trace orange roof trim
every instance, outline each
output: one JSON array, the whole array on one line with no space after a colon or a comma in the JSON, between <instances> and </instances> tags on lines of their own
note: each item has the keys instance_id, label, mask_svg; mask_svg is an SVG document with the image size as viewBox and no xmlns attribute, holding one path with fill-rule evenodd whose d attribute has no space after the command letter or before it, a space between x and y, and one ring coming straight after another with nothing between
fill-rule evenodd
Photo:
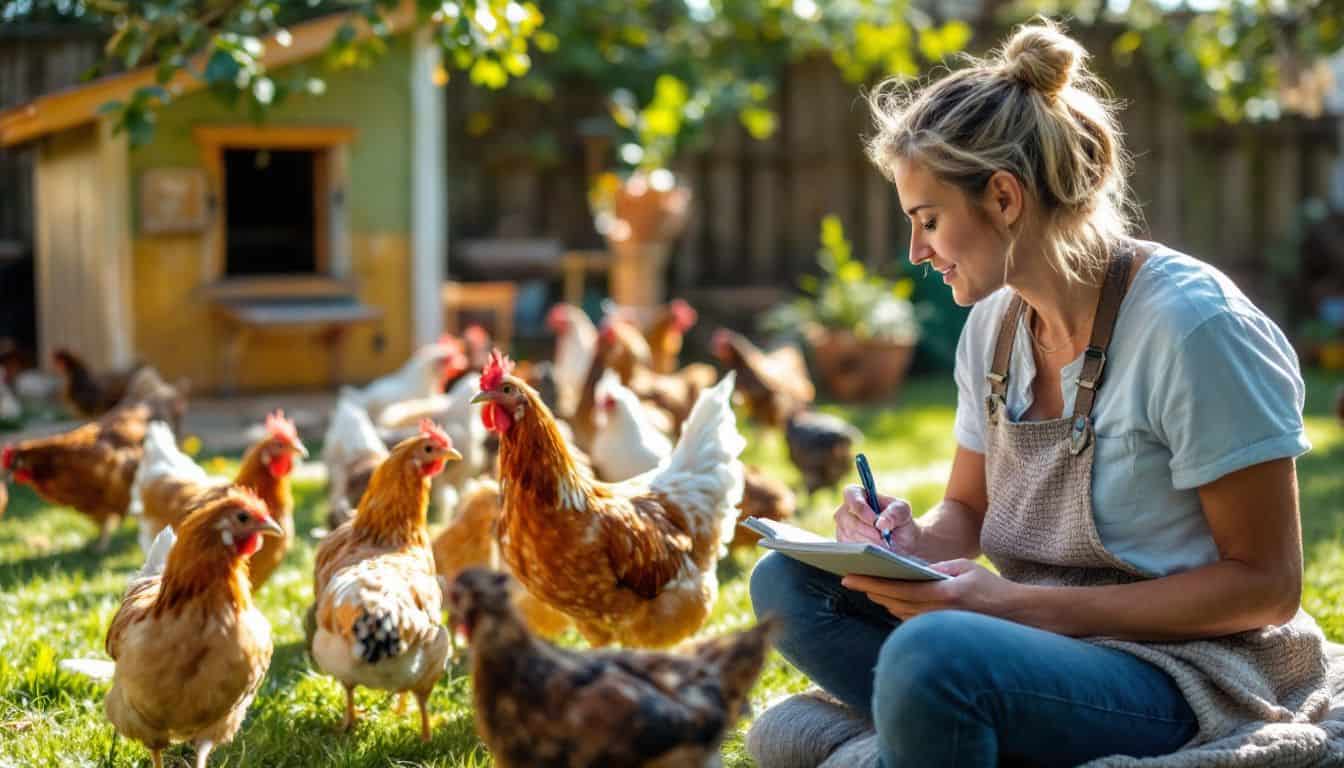
<instances>
[{"instance_id":1,"label":"orange roof trim","mask_svg":"<svg viewBox=\"0 0 1344 768\"><path fill-rule=\"evenodd\" d=\"M52 93L0 113L0 147L8 147L93 121L98 117L97 110L108 101L127 99L136 89L155 84L155 67L143 68L102 78L89 83ZM341 14L322 18L293 27L290 31L292 39L290 45L282 46L275 36L267 39L262 60L267 68L277 68L308 59L324 51L337 30L349 20L353 20L360 40L372 36L372 30L359 14ZM404 2L385 17L390 34L396 34L410 27L415 20L415 7L413 2ZM182 70L165 86L175 98L202 89L205 83ZM189 66L198 70L204 67L204 57L196 57Z\"/></svg>"}]
</instances>

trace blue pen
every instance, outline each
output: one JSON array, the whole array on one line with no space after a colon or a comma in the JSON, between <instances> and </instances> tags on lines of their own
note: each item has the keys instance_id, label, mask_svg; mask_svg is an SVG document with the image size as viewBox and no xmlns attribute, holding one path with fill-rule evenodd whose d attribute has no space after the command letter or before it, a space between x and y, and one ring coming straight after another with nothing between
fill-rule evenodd
<instances>
[{"instance_id":1,"label":"blue pen","mask_svg":"<svg viewBox=\"0 0 1344 768\"><path fill-rule=\"evenodd\" d=\"M875 515L880 515L882 511L879 505L875 482L868 462L863 452L856 455L856 463L859 476L864 489L868 505L873 510ZM878 530L889 550L891 546L891 532Z\"/></svg>"}]
</instances>

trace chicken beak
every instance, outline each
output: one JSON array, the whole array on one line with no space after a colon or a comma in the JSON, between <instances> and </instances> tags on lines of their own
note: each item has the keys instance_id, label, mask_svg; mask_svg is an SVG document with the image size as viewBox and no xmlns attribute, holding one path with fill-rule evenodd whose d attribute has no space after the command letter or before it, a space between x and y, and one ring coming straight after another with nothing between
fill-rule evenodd
<instances>
[{"instance_id":1,"label":"chicken beak","mask_svg":"<svg viewBox=\"0 0 1344 768\"><path fill-rule=\"evenodd\" d=\"M472 404L477 404L487 402L491 400L491 397L489 392L483 390L472 397L469 402Z\"/></svg>"},{"instance_id":2,"label":"chicken beak","mask_svg":"<svg viewBox=\"0 0 1344 768\"><path fill-rule=\"evenodd\" d=\"M268 535L283 538L285 534L284 529L271 516L258 521L257 532L264 536Z\"/></svg>"},{"instance_id":3,"label":"chicken beak","mask_svg":"<svg viewBox=\"0 0 1344 768\"><path fill-rule=\"evenodd\" d=\"M463 457L457 450L450 448L446 450L444 455L445 459L451 461L462 461Z\"/></svg>"},{"instance_id":4,"label":"chicken beak","mask_svg":"<svg viewBox=\"0 0 1344 768\"><path fill-rule=\"evenodd\" d=\"M301 440L296 440L291 446L292 451L304 459L309 459L309 453L306 447Z\"/></svg>"}]
</instances>

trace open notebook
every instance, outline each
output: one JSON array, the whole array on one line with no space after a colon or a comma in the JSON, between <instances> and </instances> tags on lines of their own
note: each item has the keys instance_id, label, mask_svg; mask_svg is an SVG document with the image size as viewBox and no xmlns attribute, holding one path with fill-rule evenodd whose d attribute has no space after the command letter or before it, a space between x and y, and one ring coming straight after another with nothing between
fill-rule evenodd
<instances>
[{"instance_id":1,"label":"open notebook","mask_svg":"<svg viewBox=\"0 0 1344 768\"><path fill-rule=\"evenodd\" d=\"M947 575L934 570L919 558L897 554L869 544L859 543L842 543L784 523L749 516L741 524L762 535L759 545L818 568L841 576L852 574L913 581L926 581L946 579Z\"/></svg>"}]
</instances>

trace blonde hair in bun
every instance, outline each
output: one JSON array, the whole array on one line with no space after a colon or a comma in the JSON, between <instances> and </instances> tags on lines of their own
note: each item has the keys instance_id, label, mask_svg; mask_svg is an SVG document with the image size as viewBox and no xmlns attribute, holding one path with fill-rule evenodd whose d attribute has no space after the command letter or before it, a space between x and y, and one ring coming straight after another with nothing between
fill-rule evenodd
<instances>
[{"instance_id":1,"label":"blonde hair in bun","mask_svg":"<svg viewBox=\"0 0 1344 768\"><path fill-rule=\"evenodd\" d=\"M1040 19L1019 27L1004 46L985 59L963 57L966 65L935 81L921 84L891 78L867 96L877 130L865 146L872 162L891 180L895 161L908 158L924 164L933 174L978 198L995 171L1013 173L1036 202L1044 219L1044 256L1058 272L1075 281L1099 282L1106 255L1131 231L1132 217L1126 181L1129 161L1122 145L1116 110L1103 85L1086 69L1087 51L1052 21Z\"/></svg>"}]
</instances>

